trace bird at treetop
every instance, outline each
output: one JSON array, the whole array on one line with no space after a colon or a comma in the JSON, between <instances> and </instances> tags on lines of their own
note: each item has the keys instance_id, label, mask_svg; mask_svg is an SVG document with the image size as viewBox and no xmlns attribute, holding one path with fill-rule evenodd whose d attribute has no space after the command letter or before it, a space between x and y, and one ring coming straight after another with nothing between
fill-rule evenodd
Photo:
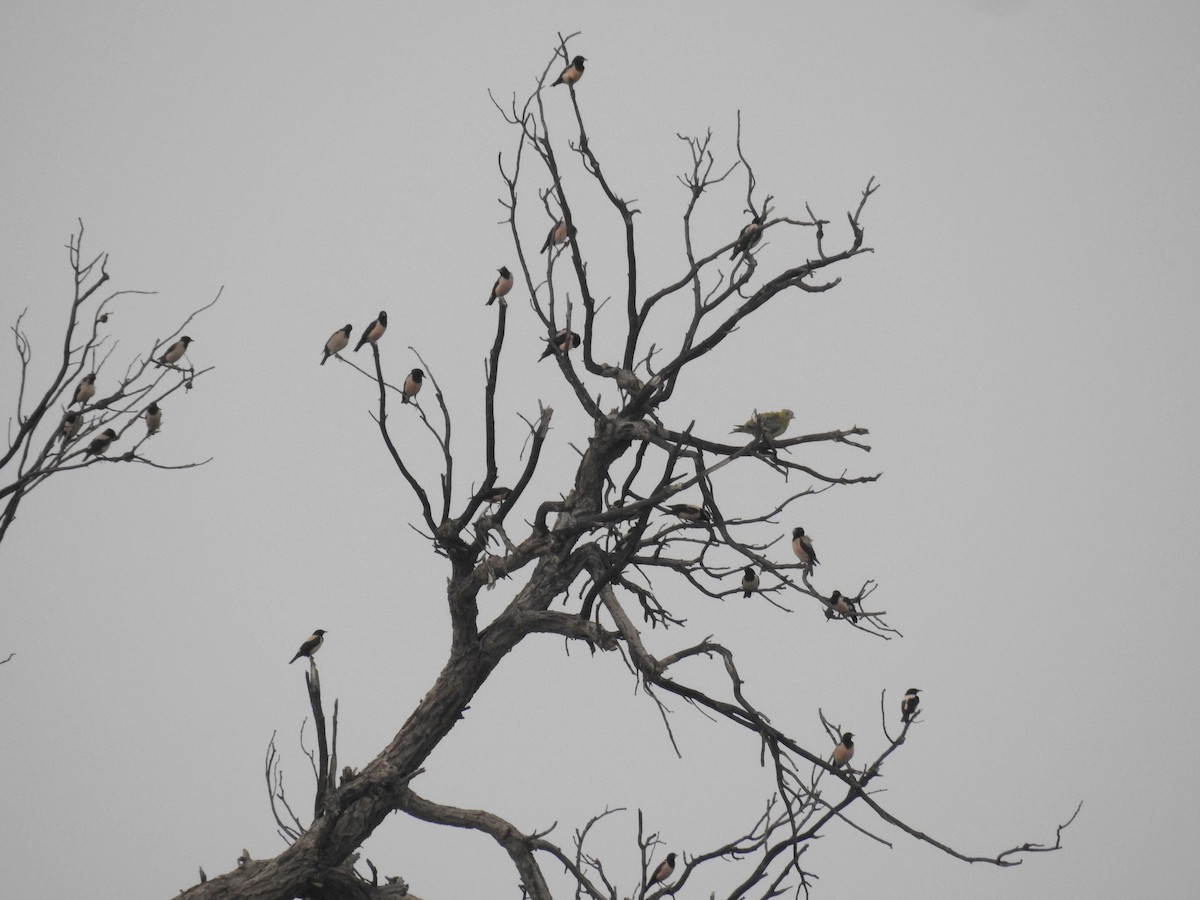
<instances>
[{"instance_id":1,"label":"bird at treetop","mask_svg":"<svg viewBox=\"0 0 1200 900\"><path fill-rule=\"evenodd\" d=\"M414 368L405 379L402 389L402 403L407 404L419 393L423 385L424 373L422 369L418 368Z\"/></svg>"},{"instance_id":2,"label":"bird at treetop","mask_svg":"<svg viewBox=\"0 0 1200 900\"><path fill-rule=\"evenodd\" d=\"M387 328L387 315L386 311L380 311L379 316L366 326L354 350L355 353L366 343L370 343L374 345L382 336Z\"/></svg>"},{"instance_id":3,"label":"bird at treetop","mask_svg":"<svg viewBox=\"0 0 1200 900\"><path fill-rule=\"evenodd\" d=\"M513 278L511 273L507 268L502 266L498 270L499 276L494 284L490 295L486 305L492 305L496 299L504 297L511 289L513 285Z\"/></svg>"},{"instance_id":4,"label":"bird at treetop","mask_svg":"<svg viewBox=\"0 0 1200 900\"><path fill-rule=\"evenodd\" d=\"M551 229L540 252L545 252L553 246L564 244L568 236L568 230L564 219L560 218Z\"/></svg>"},{"instance_id":5,"label":"bird at treetop","mask_svg":"<svg viewBox=\"0 0 1200 900\"><path fill-rule=\"evenodd\" d=\"M692 523L709 522L710 518L708 511L699 506L688 504L674 504L667 507L667 510L681 519L686 522Z\"/></svg>"},{"instance_id":6,"label":"bird at treetop","mask_svg":"<svg viewBox=\"0 0 1200 900\"><path fill-rule=\"evenodd\" d=\"M668 854L666 858L657 867L649 880L647 887L655 884L664 881L671 876L675 869L676 854L673 852Z\"/></svg>"},{"instance_id":7,"label":"bird at treetop","mask_svg":"<svg viewBox=\"0 0 1200 900\"><path fill-rule=\"evenodd\" d=\"M920 701L918 695L921 689L912 688L907 691L901 703L901 722L908 725L916 711Z\"/></svg>"},{"instance_id":8,"label":"bird at treetop","mask_svg":"<svg viewBox=\"0 0 1200 900\"><path fill-rule=\"evenodd\" d=\"M329 357L339 353L348 346L350 335L352 331L352 325L348 324L333 333L324 345L323 356L320 365L324 365Z\"/></svg>"},{"instance_id":9,"label":"bird at treetop","mask_svg":"<svg viewBox=\"0 0 1200 900\"><path fill-rule=\"evenodd\" d=\"M776 411L772 411L754 415L742 425L735 426L730 433L762 434L770 439L776 438L786 430L790 422L794 417L793 411L787 408Z\"/></svg>"},{"instance_id":10,"label":"bird at treetop","mask_svg":"<svg viewBox=\"0 0 1200 900\"><path fill-rule=\"evenodd\" d=\"M853 734L849 732L844 733L840 742L836 745L832 754L832 763L835 768L840 768L848 763L852 758L854 754Z\"/></svg>"},{"instance_id":11,"label":"bird at treetop","mask_svg":"<svg viewBox=\"0 0 1200 900\"><path fill-rule=\"evenodd\" d=\"M162 420L162 412L157 403L152 401L146 410L144 418L147 428L147 435L155 434L160 429Z\"/></svg>"},{"instance_id":12,"label":"bird at treetop","mask_svg":"<svg viewBox=\"0 0 1200 900\"><path fill-rule=\"evenodd\" d=\"M763 215L755 215L751 222L745 225L741 231L738 239L735 243L730 259L735 259L739 253L746 253L760 241L762 236L761 228L763 221Z\"/></svg>"},{"instance_id":13,"label":"bird at treetop","mask_svg":"<svg viewBox=\"0 0 1200 900\"><path fill-rule=\"evenodd\" d=\"M472 499L480 499L483 503L491 505L503 503L508 497L512 490L508 487L496 486L485 492L481 491Z\"/></svg>"},{"instance_id":14,"label":"bird at treetop","mask_svg":"<svg viewBox=\"0 0 1200 900\"><path fill-rule=\"evenodd\" d=\"M70 411L65 414L60 429L61 439L64 444L75 436L78 432L82 424L82 413L79 411Z\"/></svg>"},{"instance_id":15,"label":"bird at treetop","mask_svg":"<svg viewBox=\"0 0 1200 900\"><path fill-rule=\"evenodd\" d=\"M117 433L111 428L106 428L102 433L91 441L85 451L84 456L100 456L105 454L112 442L117 437Z\"/></svg>"},{"instance_id":16,"label":"bird at treetop","mask_svg":"<svg viewBox=\"0 0 1200 900\"><path fill-rule=\"evenodd\" d=\"M95 381L97 377L95 373L90 373L82 378L78 384L75 391L71 403L67 405L69 407L77 403L84 405L95 395Z\"/></svg>"},{"instance_id":17,"label":"bird at treetop","mask_svg":"<svg viewBox=\"0 0 1200 900\"><path fill-rule=\"evenodd\" d=\"M826 609L827 618L831 618L834 611L853 623L857 623L858 617L854 612L853 601L841 594L839 590L834 590L830 598L830 607Z\"/></svg>"},{"instance_id":18,"label":"bird at treetop","mask_svg":"<svg viewBox=\"0 0 1200 900\"><path fill-rule=\"evenodd\" d=\"M173 365L179 361L187 351L189 344L194 340L187 336L183 336L172 344L168 348L156 361L156 365L160 366L167 365Z\"/></svg>"},{"instance_id":19,"label":"bird at treetop","mask_svg":"<svg viewBox=\"0 0 1200 900\"><path fill-rule=\"evenodd\" d=\"M561 353L566 354L570 349L579 347L581 339L577 333L563 329L556 334L553 340L547 340L548 345L539 358L539 362L544 359L552 355L556 349Z\"/></svg>"},{"instance_id":20,"label":"bird at treetop","mask_svg":"<svg viewBox=\"0 0 1200 900\"><path fill-rule=\"evenodd\" d=\"M792 548L795 555L810 575L814 566L819 563L813 547L811 538L806 535L803 527L795 527L792 533Z\"/></svg>"},{"instance_id":21,"label":"bird at treetop","mask_svg":"<svg viewBox=\"0 0 1200 900\"><path fill-rule=\"evenodd\" d=\"M309 638L304 641L297 652L289 662L289 665L301 657L306 657L311 660L314 654L319 650L323 643L326 631L322 629L316 629Z\"/></svg>"},{"instance_id":22,"label":"bird at treetop","mask_svg":"<svg viewBox=\"0 0 1200 900\"><path fill-rule=\"evenodd\" d=\"M744 593L743 596L747 598L751 597L752 593L760 588L760 578L751 565L744 568L744 573L741 582L741 587Z\"/></svg>"},{"instance_id":23,"label":"bird at treetop","mask_svg":"<svg viewBox=\"0 0 1200 900\"><path fill-rule=\"evenodd\" d=\"M550 86L556 86L562 84L572 85L579 81L584 71L585 58L581 56L577 55L572 60L570 64L564 68L558 77Z\"/></svg>"}]
</instances>

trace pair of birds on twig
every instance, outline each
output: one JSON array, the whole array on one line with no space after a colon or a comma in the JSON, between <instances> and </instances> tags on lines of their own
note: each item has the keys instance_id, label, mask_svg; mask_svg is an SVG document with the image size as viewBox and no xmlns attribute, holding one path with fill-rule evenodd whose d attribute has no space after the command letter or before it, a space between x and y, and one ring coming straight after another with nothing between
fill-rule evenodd
<instances>
[{"instance_id":1,"label":"pair of birds on twig","mask_svg":"<svg viewBox=\"0 0 1200 900\"><path fill-rule=\"evenodd\" d=\"M833 767L839 769L848 764L853 757L855 750L855 746L853 742L854 734L850 732L845 732L833 751L831 757ZM906 725L912 722L920 702L919 695L922 689L910 688L904 696L901 702L901 722Z\"/></svg>"}]
</instances>

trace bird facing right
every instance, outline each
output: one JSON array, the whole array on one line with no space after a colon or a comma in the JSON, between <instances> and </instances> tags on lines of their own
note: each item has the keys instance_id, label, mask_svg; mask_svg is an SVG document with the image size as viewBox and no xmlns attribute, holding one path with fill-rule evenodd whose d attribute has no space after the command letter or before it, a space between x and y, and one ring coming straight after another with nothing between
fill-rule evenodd
<instances>
[{"instance_id":1,"label":"bird facing right","mask_svg":"<svg viewBox=\"0 0 1200 900\"><path fill-rule=\"evenodd\" d=\"M835 746L832 756L832 763L835 769L839 769L848 764L854 754L853 734L849 732L845 732L842 737L841 741Z\"/></svg>"},{"instance_id":2,"label":"bird facing right","mask_svg":"<svg viewBox=\"0 0 1200 900\"><path fill-rule=\"evenodd\" d=\"M333 333L324 345L323 355L320 365L324 365L330 356L338 354L348 346L350 335L352 331L352 325L348 324Z\"/></svg>"},{"instance_id":3,"label":"bird facing right","mask_svg":"<svg viewBox=\"0 0 1200 900\"><path fill-rule=\"evenodd\" d=\"M386 311L381 310L377 318L367 325L353 351L356 352L365 344L369 343L375 345L383 335L387 328L388 320Z\"/></svg>"},{"instance_id":4,"label":"bird facing right","mask_svg":"<svg viewBox=\"0 0 1200 900\"><path fill-rule=\"evenodd\" d=\"M911 722L920 702L919 694L921 689L911 688L905 695L901 703L901 720L903 724L907 724Z\"/></svg>"},{"instance_id":5,"label":"bird facing right","mask_svg":"<svg viewBox=\"0 0 1200 900\"><path fill-rule=\"evenodd\" d=\"M754 415L742 425L735 426L730 433L762 434L769 439L774 439L786 431L791 420L795 417L793 411L787 408L776 411L772 411Z\"/></svg>"},{"instance_id":6,"label":"bird facing right","mask_svg":"<svg viewBox=\"0 0 1200 900\"><path fill-rule=\"evenodd\" d=\"M294 656L289 662L289 665L301 657L305 657L311 660L314 654L319 650L323 643L326 630L317 628L309 638L304 641Z\"/></svg>"}]
</instances>

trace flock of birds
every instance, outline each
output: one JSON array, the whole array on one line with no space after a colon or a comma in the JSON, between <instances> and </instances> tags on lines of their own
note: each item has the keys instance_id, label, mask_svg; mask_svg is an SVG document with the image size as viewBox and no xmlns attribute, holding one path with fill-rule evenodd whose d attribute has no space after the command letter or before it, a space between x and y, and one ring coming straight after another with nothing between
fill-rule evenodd
<instances>
[{"instance_id":1,"label":"flock of birds","mask_svg":"<svg viewBox=\"0 0 1200 900\"><path fill-rule=\"evenodd\" d=\"M95 396L97 373L88 373L78 382L59 429L59 434L63 447L77 435L83 425L83 414L87 411L89 402ZM169 366L175 368L183 357L193 339L186 335L173 342L154 362L157 367ZM108 427L90 441L84 451L84 457L104 456L118 436L114 428ZM163 416L161 409L156 401L152 401L141 414L146 426L148 436L157 433L161 428ZM77 410L72 409L77 403L81 407ZM107 321L107 314L100 320Z\"/></svg>"}]
</instances>

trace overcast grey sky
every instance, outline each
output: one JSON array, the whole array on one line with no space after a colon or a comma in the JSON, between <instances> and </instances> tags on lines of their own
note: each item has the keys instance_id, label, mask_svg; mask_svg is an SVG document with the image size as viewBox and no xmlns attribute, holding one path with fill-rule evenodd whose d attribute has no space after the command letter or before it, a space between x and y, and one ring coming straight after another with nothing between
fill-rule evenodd
<instances>
[{"instance_id":1,"label":"overcast grey sky","mask_svg":"<svg viewBox=\"0 0 1200 900\"><path fill-rule=\"evenodd\" d=\"M1054 826L1085 801L1061 851L1004 871L961 864L894 832L894 850L838 827L806 857L821 896L984 897L1191 895L1190 851L1198 830L1196 602L1188 577L1195 538L1200 181L1196 169L1200 12L1194 3L960 3L610 4L504 9L499 4L20 4L0 26L0 320L7 327L26 306L38 374L52 367L70 285L64 243L83 218L86 250L109 252L113 287L159 291L117 307L123 353L143 350L224 285L222 301L190 327L193 363L218 367L190 395L171 401L151 451L162 462L215 461L179 474L112 465L53 480L27 499L0 555L0 667L0 883L6 896L165 896L232 865L243 846L258 858L279 852L262 784L263 751L274 730L297 808L307 808L311 778L294 736L308 710L300 667L285 662L315 626L330 631L319 661L326 696L341 700L341 762L360 767L382 748L433 680L448 644L444 565L409 527L419 510L376 439L371 384L343 365L316 366L330 331L390 310L383 361L398 377L423 353L453 408L461 493L482 476L480 384L494 317L483 305L497 267L515 259L500 207L496 156L515 144L487 96L526 96L563 30L589 62L578 92L596 151L622 196L637 198L646 287L679 273L685 135L712 128L718 158L732 162L738 110L747 154L780 213L803 216L805 203L839 225L872 174L883 184L863 216L874 253L841 267L835 292L780 297L682 388L664 417L717 437L756 408L795 408L802 431L868 426L874 451L812 451L825 470L886 474L876 485L825 492L791 516L821 542L820 588L880 582L876 598L905 638L886 643L827 623L813 605L792 612L672 594L689 628L646 636L661 655L713 633L739 653L749 696L787 730L821 747L817 708L879 752L879 691L924 687L925 718L884 772L888 808L966 853L993 853L1025 840L1054 842ZM752 743L680 705L673 720L685 759L676 761L655 710L612 654L590 657L549 638L510 656L422 775L421 790L440 802L489 808L529 830L558 822L559 841L606 806L642 807L671 850L703 851L753 819L772 788ZM526 416L543 400L557 409L539 495L566 491L585 420L555 369L535 364L541 333L519 287L513 291L502 390L502 480L514 478ZM381 826L366 853L424 897L519 896L509 861L488 839L393 819ZM579 225L596 249L592 277L620 291L619 225L571 162ZM716 247L744 222L745 184L739 175L707 202L702 229ZM637 878L631 814L601 835L626 891ZM401 446L424 478L436 473L436 448L414 428ZM747 511L774 503L785 486L757 476L740 485ZM536 205L531 179L520 227L535 250L548 226ZM10 341L0 342L0 397L10 412L17 370ZM567 97L548 97L558 138L568 135ZM785 259L779 242L760 251L766 271ZM513 589L499 588L481 615L499 611Z\"/></svg>"}]
</instances>

